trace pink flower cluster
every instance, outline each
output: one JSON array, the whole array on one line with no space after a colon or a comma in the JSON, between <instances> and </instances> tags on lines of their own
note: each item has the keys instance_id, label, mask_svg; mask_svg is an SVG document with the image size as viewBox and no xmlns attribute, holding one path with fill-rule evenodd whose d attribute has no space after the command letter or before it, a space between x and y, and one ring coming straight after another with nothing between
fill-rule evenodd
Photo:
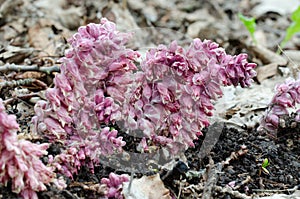
<instances>
[{"instance_id":1,"label":"pink flower cluster","mask_svg":"<svg viewBox=\"0 0 300 199\"><path fill-rule=\"evenodd\" d=\"M90 167L92 171L94 169L92 162L88 159L87 160L86 155L84 149L85 148L77 149L80 147L68 147L70 148L66 149L63 153L59 154L54 157L51 155L49 155L49 163L52 167L56 168L57 171L72 179L74 174L78 174L78 170L80 169L82 165L86 165Z\"/></svg>"},{"instance_id":2,"label":"pink flower cluster","mask_svg":"<svg viewBox=\"0 0 300 199\"><path fill-rule=\"evenodd\" d=\"M278 128L279 127L279 123L280 117L284 115L288 115L290 113L288 109L289 108L291 108L296 109L295 105L300 103L300 76L297 80L291 79L293 78L289 78L282 84L280 84L275 87L275 94L268 106L268 108L266 111L265 115L262 117L260 125L258 129L261 130L265 130L270 133L274 134ZM300 120L300 109L299 109L295 111L297 112L295 119L298 123Z\"/></svg>"},{"instance_id":3,"label":"pink flower cluster","mask_svg":"<svg viewBox=\"0 0 300 199\"><path fill-rule=\"evenodd\" d=\"M57 158L53 157L53 162L60 171L69 176L77 172L83 162L90 161L97 164L100 155L109 155L116 152L120 152L125 144L121 137L117 137L117 131L104 126L121 119L121 105L125 102L124 94L128 86L132 81L132 71L137 69L133 62L139 57L138 53L125 47L126 42L133 36L129 33L121 33L116 30L115 24L105 19L101 19L101 24L90 24L84 27L80 27L78 31L69 41L72 47L61 60L61 73L56 75L54 79L55 87L47 90L46 93L47 101L39 101L35 107L36 116L33 118L34 130L47 136L53 142L62 142L66 149ZM68 159L71 163L67 163ZM58 164L61 164L61 169Z\"/></svg>"},{"instance_id":4,"label":"pink flower cluster","mask_svg":"<svg viewBox=\"0 0 300 199\"><path fill-rule=\"evenodd\" d=\"M12 191L18 194L25 199L38 199L36 192L46 190L46 185L50 183L54 183L60 188L64 188L64 182L60 180L56 179L56 175L51 167L44 165L40 158L47 153L48 143L40 144L35 144L29 141L21 139L18 139L17 133L19 126L16 121L16 117L13 115L9 115L6 113L1 98L0 101L0 166L1 170L0 177L0 183L7 186L8 181L12 181Z\"/></svg>"},{"instance_id":5,"label":"pink flower cluster","mask_svg":"<svg viewBox=\"0 0 300 199\"><path fill-rule=\"evenodd\" d=\"M141 63L142 73L137 73L134 88L127 93L127 100L124 106L123 115L127 116L125 119L126 127L132 130L142 130L145 137L160 145L163 145L171 148L171 152L176 153L180 150L185 150L190 146L194 146L193 141L200 135L203 128L209 125L208 117L212 115L212 111L214 108L212 101L220 98L223 94L221 88L222 84L226 86L231 85L237 86L239 84L243 87L250 85L253 77L257 74L253 69L257 64L247 62L247 54L242 54L235 56L227 55L224 49L219 47L216 43L206 40L195 39L191 44L189 48L185 50L175 42L171 43L169 47L162 45L155 49L151 49L146 55L146 57Z\"/></svg>"},{"instance_id":6,"label":"pink flower cluster","mask_svg":"<svg viewBox=\"0 0 300 199\"><path fill-rule=\"evenodd\" d=\"M49 157L49 164L57 169L58 172L62 173L73 180L73 175L78 173L82 165L86 165L93 174L94 170L94 163L100 163L99 156L100 154L105 156L110 155L112 151L116 150L115 145L125 146L125 143L120 137L116 138L117 134L117 130L110 130L109 127L104 127L100 133L95 133L94 136L92 134L88 135L89 139L81 140L80 142L75 140L74 137L72 138L75 143L74 146L70 145L62 152L64 153L59 154L54 157L51 154Z\"/></svg>"},{"instance_id":7,"label":"pink flower cluster","mask_svg":"<svg viewBox=\"0 0 300 199\"><path fill-rule=\"evenodd\" d=\"M124 174L120 175L114 174L115 173L110 173L109 176L109 178L102 178L101 180L101 184L105 184L107 186L108 190L108 192L106 196L109 198L119 199L123 199L123 197L121 193L122 189L122 186L123 182L128 182L129 180L129 176Z\"/></svg>"},{"instance_id":8,"label":"pink flower cluster","mask_svg":"<svg viewBox=\"0 0 300 199\"><path fill-rule=\"evenodd\" d=\"M61 73L54 78L55 87L46 91L47 101L41 101L36 104L35 109L36 115L33 119L35 131L45 134L53 142L59 141L64 144L65 150L56 157L51 158L52 162L62 173L70 176L77 172L81 165L87 162L98 163L100 155L108 155L120 152L125 143L115 130L109 129L114 125L124 125L122 130L141 131L143 139L141 145L145 152L150 146L157 145L167 146L174 153L193 145L193 141L200 135L203 128L209 125L208 117L212 115L213 101L222 96L221 86L234 85L249 86L255 74L254 68L256 64L247 62L247 54L241 54L236 56L226 55L225 50L212 41L195 39L187 49L183 49L174 42L168 47L163 45L149 51L137 68L139 53L125 47L132 34L118 32L112 22L102 18L101 24L91 24L79 28L78 32L69 41L72 47L61 60Z\"/></svg>"}]
</instances>

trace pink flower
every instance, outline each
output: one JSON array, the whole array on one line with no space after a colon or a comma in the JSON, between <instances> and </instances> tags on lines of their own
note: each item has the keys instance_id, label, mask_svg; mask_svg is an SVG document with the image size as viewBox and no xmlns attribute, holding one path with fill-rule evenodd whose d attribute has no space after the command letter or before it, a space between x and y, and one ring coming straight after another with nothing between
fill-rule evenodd
<instances>
[{"instance_id":1,"label":"pink flower","mask_svg":"<svg viewBox=\"0 0 300 199\"><path fill-rule=\"evenodd\" d=\"M167 145L174 152L187 149L189 146L193 146L193 142L201 133L201 129L209 125L208 117L212 116L213 102L223 95L221 86L234 85L249 86L255 74L253 68L257 65L246 62L247 55L243 54L232 56L226 54L224 49L220 48L216 43L206 40L195 39L191 44L189 48L184 49L173 42L168 46L161 45L148 51L145 58L141 63L141 67L143 75L139 74L139 78L136 79L136 84L128 94L126 104L123 108L123 114L125 117L126 126L132 130L136 130L138 124L138 128L143 131L145 137L149 138L154 142L151 144L158 144Z\"/></svg>"},{"instance_id":2,"label":"pink flower","mask_svg":"<svg viewBox=\"0 0 300 199\"><path fill-rule=\"evenodd\" d=\"M128 182L129 180L129 176L124 174L120 175L114 174L115 173L110 173L108 178L102 178L101 180L101 184L103 184L107 185L108 190L107 197L110 198L123 199L123 197L121 193L122 189L122 183L124 182Z\"/></svg>"},{"instance_id":3,"label":"pink flower","mask_svg":"<svg viewBox=\"0 0 300 199\"><path fill-rule=\"evenodd\" d=\"M103 124L111 124L121 119L121 107L124 103L125 99L124 97L129 85L133 82L133 71L137 69L135 63L139 53L125 47L126 43L132 37L132 33L121 33L116 30L115 24L105 19L101 19L101 24L90 24L79 28L77 33L68 40L72 48L66 52L66 56L61 59L61 73L56 75L54 79L55 87L46 91L47 101L38 103L35 108L37 114L33 119L35 132L45 135L53 142L58 141L64 143L65 149L60 156L54 157L53 164L55 164L57 169L69 176L78 170L82 164L90 164L90 162L98 163L100 154L110 154L121 150L125 143L121 137L117 137L117 131L99 128ZM71 153L68 149L70 147L77 150L79 154ZM67 160L73 160L72 164L68 165ZM93 149L95 153L89 152ZM94 130L98 128L100 132Z\"/></svg>"},{"instance_id":4,"label":"pink flower","mask_svg":"<svg viewBox=\"0 0 300 199\"><path fill-rule=\"evenodd\" d=\"M275 88L275 94L269 104L264 116L261 119L261 123L258 129L259 130L264 130L274 135L276 133L279 126L279 122L280 118L284 115L287 115L291 112L287 109L289 108L296 109L295 105L300 102L299 98L300 92L300 79L295 80L291 78L289 78L282 84L277 85ZM296 121L299 121L299 113L298 115L299 110L295 110L297 114L295 118Z\"/></svg>"},{"instance_id":5,"label":"pink flower","mask_svg":"<svg viewBox=\"0 0 300 199\"><path fill-rule=\"evenodd\" d=\"M39 144L35 144L30 142L26 140L18 139L17 135L18 125L15 116L9 115L6 114L2 103L2 99L0 99L0 144L1 148L0 155L0 167L1 169L0 182L6 186L8 181L12 181L12 191L20 195L25 199L33 198L37 198L36 191L45 191L46 187L45 185L55 181L57 176L53 173L52 168L46 166L40 159L42 156L47 154L46 148L50 147L48 143ZM61 182L62 187L65 182Z\"/></svg>"},{"instance_id":6,"label":"pink flower","mask_svg":"<svg viewBox=\"0 0 300 199\"><path fill-rule=\"evenodd\" d=\"M118 131L109 128L114 125L124 123L125 130L140 130L147 142L142 138L141 146L146 149L152 145L162 145L168 147L174 153L192 146L194 141L201 135L201 130L209 125L208 117L212 116L213 101L223 96L221 86L234 85L249 86L256 72L252 69L257 65L248 62L246 53L235 56L227 55L225 50L212 41L195 39L188 48L184 49L174 41L169 46L161 45L148 51L144 59L138 64L139 53L126 47L127 42L134 36L130 33L122 33L117 30L115 24L103 18L100 24L90 24L79 28L77 32L68 40L71 46L70 50L66 51L65 57L60 60L62 62L61 71L54 79L55 87L46 91L47 102L36 104L37 116L33 118L35 132L44 133L52 141L58 140L65 144L63 153L54 158L53 163L59 171L69 176L78 171L82 164L98 164L100 155L109 155L121 152L125 142L118 135ZM283 99L279 101L289 106L293 102ZM70 153L69 148L76 149L77 153ZM72 164L67 165L66 160L71 160ZM295 92L290 94L296 96Z\"/></svg>"}]
</instances>

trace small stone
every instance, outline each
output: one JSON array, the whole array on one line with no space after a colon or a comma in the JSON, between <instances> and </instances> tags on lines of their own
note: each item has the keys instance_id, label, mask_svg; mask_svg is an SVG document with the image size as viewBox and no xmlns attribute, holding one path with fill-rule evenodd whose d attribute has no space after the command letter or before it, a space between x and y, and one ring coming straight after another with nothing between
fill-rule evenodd
<instances>
[{"instance_id":1,"label":"small stone","mask_svg":"<svg viewBox=\"0 0 300 199\"><path fill-rule=\"evenodd\" d=\"M280 182L284 182L285 180L284 176L282 175L281 174L278 178L278 179Z\"/></svg>"},{"instance_id":2,"label":"small stone","mask_svg":"<svg viewBox=\"0 0 300 199\"><path fill-rule=\"evenodd\" d=\"M297 126L297 122L292 122L291 124L291 128L296 128Z\"/></svg>"},{"instance_id":3,"label":"small stone","mask_svg":"<svg viewBox=\"0 0 300 199\"><path fill-rule=\"evenodd\" d=\"M233 168L232 166L228 166L227 168L227 172L232 175L236 173L236 172Z\"/></svg>"},{"instance_id":4,"label":"small stone","mask_svg":"<svg viewBox=\"0 0 300 199\"><path fill-rule=\"evenodd\" d=\"M255 137L251 135L248 139L250 141L254 141L255 139Z\"/></svg>"}]
</instances>

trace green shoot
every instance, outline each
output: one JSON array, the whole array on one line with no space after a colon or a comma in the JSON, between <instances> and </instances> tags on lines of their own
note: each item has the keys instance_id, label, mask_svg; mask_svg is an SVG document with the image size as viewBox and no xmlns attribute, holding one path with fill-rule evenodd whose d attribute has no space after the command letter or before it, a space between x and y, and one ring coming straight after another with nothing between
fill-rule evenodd
<instances>
[{"instance_id":1,"label":"green shoot","mask_svg":"<svg viewBox=\"0 0 300 199\"><path fill-rule=\"evenodd\" d=\"M244 25L250 34L251 37L253 42L256 44L257 44L257 42L254 35L256 29L256 25L255 18L253 17L250 18L245 16L240 13L238 15L241 22L243 22Z\"/></svg>"},{"instance_id":2,"label":"green shoot","mask_svg":"<svg viewBox=\"0 0 300 199\"><path fill-rule=\"evenodd\" d=\"M265 158L263 161L262 166L261 164L261 168L263 171L264 172L267 174L269 174L269 172L266 167L269 166L270 162L269 164L268 158Z\"/></svg>"},{"instance_id":3,"label":"green shoot","mask_svg":"<svg viewBox=\"0 0 300 199\"><path fill-rule=\"evenodd\" d=\"M280 42L280 47L277 51L278 55L280 52L280 48L282 49L286 44L293 36L295 34L299 32L300 32L300 6L292 13L291 18L292 22L288 28L287 28L285 37L281 43Z\"/></svg>"},{"instance_id":4,"label":"green shoot","mask_svg":"<svg viewBox=\"0 0 300 199\"><path fill-rule=\"evenodd\" d=\"M268 166L269 166L269 162L267 158L265 158L262 164L262 167L265 168Z\"/></svg>"}]
</instances>

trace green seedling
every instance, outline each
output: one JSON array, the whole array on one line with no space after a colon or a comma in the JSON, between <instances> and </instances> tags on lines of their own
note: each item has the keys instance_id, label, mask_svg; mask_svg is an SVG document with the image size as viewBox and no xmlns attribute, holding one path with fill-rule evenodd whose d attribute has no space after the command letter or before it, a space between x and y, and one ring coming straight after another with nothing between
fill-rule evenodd
<instances>
[{"instance_id":1,"label":"green seedling","mask_svg":"<svg viewBox=\"0 0 300 199\"><path fill-rule=\"evenodd\" d=\"M257 42L254 35L256 29L256 25L255 18L253 17L250 18L245 16L240 13L238 15L240 20L244 25L250 34L251 37L253 42L256 44L257 44Z\"/></svg>"},{"instance_id":2,"label":"green seedling","mask_svg":"<svg viewBox=\"0 0 300 199\"><path fill-rule=\"evenodd\" d=\"M263 161L262 165L261 166L259 174L260 172L261 174L261 169L264 173L269 174L271 173L267 170L267 166L268 167L270 163L269 164L268 158L265 158Z\"/></svg>"},{"instance_id":3,"label":"green seedling","mask_svg":"<svg viewBox=\"0 0 300 199\"><path fill-rule=\"evenodd\" d=\"M288 28L287 28L285 37L281 43L280 44L280 48L278 48L277 52L279 55L280 51L293 36L295 34L299 32L300 32L300 6L292 13L291 18L292 22Z\"/></svg>"}]
</instances>

